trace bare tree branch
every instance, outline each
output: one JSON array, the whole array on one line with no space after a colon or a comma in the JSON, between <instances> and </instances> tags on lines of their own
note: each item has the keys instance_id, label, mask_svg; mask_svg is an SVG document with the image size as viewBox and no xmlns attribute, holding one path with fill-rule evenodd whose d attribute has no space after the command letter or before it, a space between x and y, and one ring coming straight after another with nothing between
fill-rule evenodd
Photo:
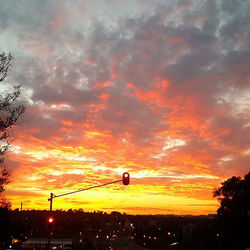
<instances>
[{"instance_id":1,"label":"bare tree branch","mask_svg":"<svg viewBox=\"0 0 250 250\"><path fill-rule=\"evenodd\" d=\"M20 90L21 86L15 86L13 92L7 93L4 97L0 96L0 207L6 206L9 207L10 203L5 197L3 193L6 185L10 182L10 174L9 170L5 167L4 162L5 156L10 146L11 139L13 139L10 132L14 126L18 125L17 121L18 122L23 113L24 113L25 109L24 105L18 103L17 100L20 95ZM10 54L0 53L0 84L6 78L13 56Z\"/></svg>"}]
</instances>

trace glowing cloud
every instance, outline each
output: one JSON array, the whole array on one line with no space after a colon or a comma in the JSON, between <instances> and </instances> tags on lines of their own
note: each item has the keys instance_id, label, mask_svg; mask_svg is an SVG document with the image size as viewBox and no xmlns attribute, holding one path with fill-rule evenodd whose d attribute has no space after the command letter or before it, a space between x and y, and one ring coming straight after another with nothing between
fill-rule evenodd
<instances>
[{"instance_id":1,"label":"glowing cloud","mask_svg":"<svg viewBox=\"0 0 250 250\"><path fill-rule=\"evenodd\" d=\"M0 1L0 47L6 52L12 52L15 58L7 80L0 93L6 92L14 84L22 84L22 100L27 107L23 123L16 128L15 135L16 139L6 161L7 166L12 170L12 183L8 185L6 193L16 209L22 200L25 208L49 209L47 199L50 192L63 193L120 179L123 172L128 171L131 175L131 185L124 187L120 183L96 190L88 191L55 202L55 209L82 208L87 211L100 210L111 211L116 210L136 214L162 213L193 214L215 213L218 204L212 197L213 188L232 175L243 175L249 170L250 126L249 74L250 56L249 43L250 27L248 15L249 3L244 1L240 4L225 0L217 1L190 1L183 6L183 1L117 1L100 0L96 1L51 1L21 2L19 9L14 1Z\"/></svg>"}]
</instances>

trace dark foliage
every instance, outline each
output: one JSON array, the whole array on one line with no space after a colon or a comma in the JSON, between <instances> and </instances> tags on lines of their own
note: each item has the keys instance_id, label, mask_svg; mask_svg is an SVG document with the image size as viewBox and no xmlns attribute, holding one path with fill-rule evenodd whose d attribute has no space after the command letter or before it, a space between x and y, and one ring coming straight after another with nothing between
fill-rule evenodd
<instances>
[{"instance_id":1,"label":"dark foliage","mask_svg":"<svg viewBox=\"0 0 250 250\"><path fill-rule=\"evenodd\" d=\"M217 198L221 205L217 212L219 216L224 216L228 215L235 216L247 216L248 212L249 210L250 212L250 171L243 179L240 177L236 177L234 176L229 179L228 179L222 183L220 188L216 189L213 194L213 196Z\"/></svg>"},{"instance_id":2,"label":"dark foliage","mask_svg":"<svg viewBox=\"0 0 250 250\"><path fill-rule=\"evenodd\" d=\"M233 176L222 183L220 188L216 189L212 195L217 198L220 203L220 207L217 211L219 218L219 223L218 228L220 232L222 242L224 247L228 249L245 249L250 246L250 186L250 171L244 178L238 177Z\"/></svg>"},{"instance_id":3,"label":"dark foliage","mask_svg":"<svg viewBox=\"0 0 250 250\"><path fill-rule=\"evenodd\" d=\"M14 90L10 93L3 94L3 96L0 96L0 207L8 206L9 208L10 204L6 199L3 194L5 185L9 183L10 179L10 175L9 171L5 168L4 162L5 156L10 147L10 143L13 139L13 135L11 133L14 126L18 125L17 123L21 115L25 112L25 106L17 102L17 98L19 97L20 93L20 86L14 87ZM13 59L11 54L0 53L0 84L3 84L3 81L7 76L8 71L10 66Z\"/></svg>"}]
</instances>

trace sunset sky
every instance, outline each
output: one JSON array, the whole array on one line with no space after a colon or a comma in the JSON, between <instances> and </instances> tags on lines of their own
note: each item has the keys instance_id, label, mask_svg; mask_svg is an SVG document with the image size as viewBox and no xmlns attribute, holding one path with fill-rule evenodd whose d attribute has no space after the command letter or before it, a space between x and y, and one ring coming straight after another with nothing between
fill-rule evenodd
<instances>
[{"instance_id":1,"label":"sunset sky","mask_svg":"<svg viewBox=\"0 0 250 250\"><path fill-rule=\"evenodd\" d=\"M6 188L6 196L11 200L13 209L19 208L22 201L24 209L49 209L48 199L51 192L60 194L120 179L123 172L128 171L131 175L131 183L128 187L119 183L55 199L53 209L81 209L85 211L124 212L131 214L203 214L216 213L219 204L212 196L213 189L226 179L234 175L244 176L250 168L250 2L246 0L58 0L29 1L19 0L12 1L0 0L0 52L11 52L14 57L8 76L0 86L2 96L16 85L22 85L19 101L25 104L26 110L20 125L14 128L14 141L6 159L6 165L12 172L12 181Z\"/></svg>"}]
</instances>

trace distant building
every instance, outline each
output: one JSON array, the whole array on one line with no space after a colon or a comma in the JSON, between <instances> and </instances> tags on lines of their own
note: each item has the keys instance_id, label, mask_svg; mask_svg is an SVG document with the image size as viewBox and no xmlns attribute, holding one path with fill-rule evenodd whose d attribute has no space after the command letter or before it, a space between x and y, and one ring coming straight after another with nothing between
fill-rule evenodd
<instances>
[{"instance_id":1,"label":"distant building","mask_svg":"<svg viewBox=\"0 0 250 250\"><path fill-rule=\"evenodd\" d=\"M22 243L21 248L24 249L46 249L46 247L48 243L48 239L46 238L32 238ZM72 239L51 239L51 247L55 249L59 249L72 248Z\"/></svg>"}]
</instances>

